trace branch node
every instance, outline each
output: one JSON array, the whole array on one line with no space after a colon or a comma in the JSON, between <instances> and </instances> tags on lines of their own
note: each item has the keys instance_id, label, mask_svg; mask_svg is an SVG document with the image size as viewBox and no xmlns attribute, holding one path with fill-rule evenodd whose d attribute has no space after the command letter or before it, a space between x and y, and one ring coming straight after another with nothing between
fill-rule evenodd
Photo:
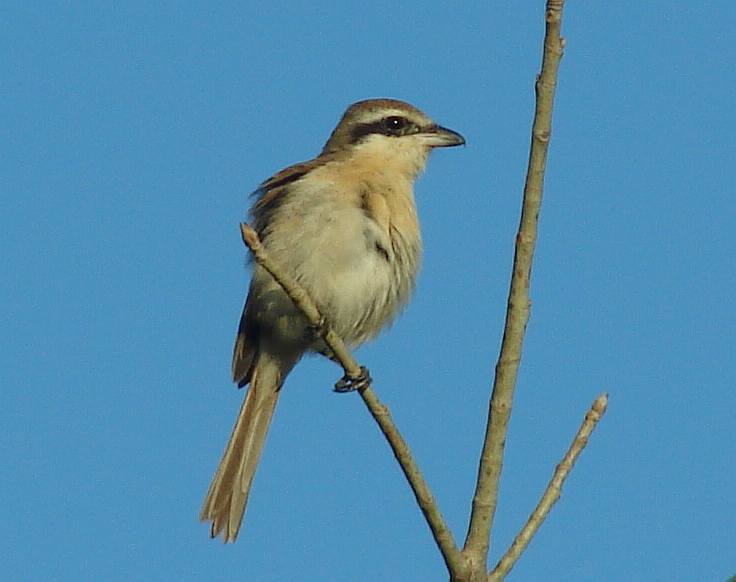
<instances>
[{"instance_id":1,"label":"branch node","mask_svg":"<svg viewBox=\"0 0 736 582\"><path fill-rule=\"evenodd\" d=\"M552 477L539 502L529 517L526 523L514 540L511 546L503 556L488 577L489 581L501 580L507 575L528 545L556 502L560 499L563 485L575 464L580 454L587 444L590 436L605 412L607 404L607 394L603 394L594 401L586 414L583 422L564 457L557 465Z\"/></svg>"}]
</instances>

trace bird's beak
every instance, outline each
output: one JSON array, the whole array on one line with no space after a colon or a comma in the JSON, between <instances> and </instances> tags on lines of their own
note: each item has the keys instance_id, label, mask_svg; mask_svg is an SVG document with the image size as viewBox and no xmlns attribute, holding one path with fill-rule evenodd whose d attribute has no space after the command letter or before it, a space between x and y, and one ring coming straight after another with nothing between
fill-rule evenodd
<instances>
[{"instance_id":1,"label":"bird's beak","mask_svg":"<svg viewBox=\"0 0 736 582\"><path fill-rule=\"evenodd\" d=\"M462 135L450 129L437 125L436 125L422 132L419 135L424 145L431 147L451 147L465 144L465 140Z\"/></svg>"}]
</instances>

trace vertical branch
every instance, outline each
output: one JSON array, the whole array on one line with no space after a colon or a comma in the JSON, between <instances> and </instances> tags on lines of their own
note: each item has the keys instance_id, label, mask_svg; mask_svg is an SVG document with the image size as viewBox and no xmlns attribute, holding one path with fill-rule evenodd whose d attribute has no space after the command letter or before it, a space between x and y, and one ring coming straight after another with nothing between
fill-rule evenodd
<instances>
[{"instance_id":1,"label":"vertical branch","mask_svg":"<svg viewBox=\"0 0 736 582\"><path fill-rule=\"evenodd\" d=\"M552 109L558 69L563 50L563 41L560 35L563 0L548 0L546 10L546 25L542 69L536 83L536 105L527 175L524 191L520 224L516 239L514 260L503 340L496 368L485 438L480 459L478 477L472 507L470 522L463 552L475 568L485 567L490 540L490 531L497 503L499 481L502 467L504 447L522 349L523 340L530 309L529 289L532 261L537 235L537 226L542 197L543 181L551 129Z\"/></svg>"}]
</instances>

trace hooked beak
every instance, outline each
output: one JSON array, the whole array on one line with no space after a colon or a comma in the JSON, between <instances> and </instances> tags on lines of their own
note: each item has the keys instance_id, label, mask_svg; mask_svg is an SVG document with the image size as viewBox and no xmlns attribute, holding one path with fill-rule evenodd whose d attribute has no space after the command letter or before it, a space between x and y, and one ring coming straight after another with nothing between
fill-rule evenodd
<instances>
[{"instance_id":1,"label":"hooked beak","mask_svg":"<svg viewBox=\"0 0 736 582\"><path fill-rule=\"evenodd\" d=\"M465 140L462 135L450 129L437 125L436 125L420 133L419 136L421 137L423 144L429 147L452 147L465 144Z\"/></svg>"}]
</instances>

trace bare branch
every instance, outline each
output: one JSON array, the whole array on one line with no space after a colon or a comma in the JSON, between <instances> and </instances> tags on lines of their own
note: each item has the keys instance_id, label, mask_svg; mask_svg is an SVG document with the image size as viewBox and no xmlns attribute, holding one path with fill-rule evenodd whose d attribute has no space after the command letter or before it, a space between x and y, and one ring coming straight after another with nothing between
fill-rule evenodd
<instances>
[{"instance_id":1,"label":"bare branch","mask_svg":"<svg viewBox=\"0 0 736 582\"><path fill-rule=\"evenodd\" d=\"M546 10L546 25L542 69L536 84L537 100L519 230L516 239L515 252L504 333L500 355L497 363L484 443L481 456L469 527L462 554L477 568L482 564L484 571L490 542L490 531L497 503L498 487L502 466L504 447L522 349L523 340L530 310L529 287L533 254L536 242L538 217L541 205L544 173L551 130L552 109L558 69L563 50L563 41L560 37L561 19L564 0L548 0Z\"/></svg>"},{"instance_id":2,"label":"bare branch","mask_svg":"<svg viewBox=\"0 0 736 582\"><path fill-rule=\"evenodd\" d=\"M425 480L405 441L391 418L388 408L382 404L370 385L358 391L370 413L373 417L390 446L411 488L439 549L450 572L460 571L463 567L462 556ZM275 279L305 316L309 323L316 329L350 378L360 378L362 371L359 365L338 335L329 328L311 297L298 283L277 265L270 260L262 246L257 234L248 224L241 223L240 228L243 241L251 251L257 263L262 267Z\"/></svg>"},{"instance_id":3,"label":"bare branch","mask_svg":"<svg viewBox=\"0 0 736 582\"><path fill-rule=\"evenodd\" d=\"M608 399L607 394L601 394L592 404L569 449L557 467L541 499L507 552L503 556L488 577L488 582L497 582L504 579L526 548L554 505L560 497L563 484L573 467L578 457L587 444L590 436L607 409Z\"/></svg>"}]
</instances>

